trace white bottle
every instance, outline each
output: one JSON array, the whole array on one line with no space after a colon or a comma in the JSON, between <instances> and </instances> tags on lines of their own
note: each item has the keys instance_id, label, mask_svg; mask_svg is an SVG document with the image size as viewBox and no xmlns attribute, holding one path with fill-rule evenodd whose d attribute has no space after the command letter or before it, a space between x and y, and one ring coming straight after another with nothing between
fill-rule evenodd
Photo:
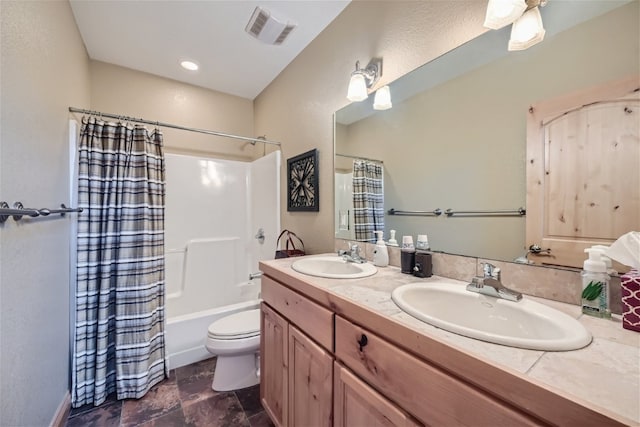
<instances>
[{"instance_id":1,"label":"white bottle","mask_svg":"<svg viewBox=\"0 0 640 427\"><path fill-rule=\"evenodd\" d=\"M592 316L604 318L609 318L611 314L609 306L609 283L610 277L607 273L607 267L605 263L601 258L601 250L596 248L588 248L583 251L589 254L589 258L584 261L582 274L582 293L581 298L582 304L582 312Z\"/></svg>"},{"instance_id":2,"label":"white bottle","mask_svg":"<svg viewBox=\"0 0 640 427\"><path fill-rule=\"evenodd\" d=\"M376 231L375 233L378 239L375 248L373 258L373 263L375 266L384 267L388 266L389 262L389 257L387 247L382 237L383 233L382 231Z\"/></svg>"},{"instance_id":3,"label":"white bottle","mask_svg":"<svg viewBox=\"0 0 640 427\"><path fill-rule=\"evenodd\" d=\"M388 244L391 246L398 246L398 243L395 236L396 234L396 230L390 230L390 237L388 241Z\"/></svg>"},{"instance_id":4,"label":"white bottle","mask_svg":"<svg viewBox=\"0 0 640 427\"><path fill-rule=\"evenodd\" d=\"M590 248L600 250L601 259L605 264L607 268L607 274L612 278L618 276L618 272L614 269L613 270L612 262L611 258L607 256L607 252L610 247L603 245L595 245Z\"/></svg>"}]
</instances>

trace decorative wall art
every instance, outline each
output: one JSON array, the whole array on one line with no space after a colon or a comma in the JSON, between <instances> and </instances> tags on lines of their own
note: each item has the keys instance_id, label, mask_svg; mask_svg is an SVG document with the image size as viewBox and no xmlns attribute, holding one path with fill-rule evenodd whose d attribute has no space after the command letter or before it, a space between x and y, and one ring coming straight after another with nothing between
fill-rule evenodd
<instances>
[{"instance_id":1,"label":"decorative wall art","mask_svg":"<svg viewBox=\"0 0 640 427\"><path fill-rule=\"evenodd\" d=\"M291 158L287 160L287 173L288 189L287 194L288 198L287 211L319 211L318 158L318 149L312 150Z\"/></svg>"}]
</instances>

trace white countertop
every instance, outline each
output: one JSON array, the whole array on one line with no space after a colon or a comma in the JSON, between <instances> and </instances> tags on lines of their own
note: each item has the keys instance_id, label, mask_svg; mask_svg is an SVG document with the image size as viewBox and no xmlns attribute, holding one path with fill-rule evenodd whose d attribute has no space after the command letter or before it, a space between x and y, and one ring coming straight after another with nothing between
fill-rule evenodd
<instances>
[{"instance_id":1,"label":"white countertop","mask_svg":"<svg viewBox=\"0 0 640 427\"><path fill-rule=\"evenodd\" d=\"M412 329L498 365L516 371L562 392L567 393L640 424L640 333L623 329L620 317L608 320L583 315L579 306L567 304L530 296L525 297L550 306L575 318L589 330L593 337L592 343L583 349L560 352L547 352L509 347L485 342L455 334L429 325L403 312L391 299L391 292L396 288L407 283L437 281L461 284L466 282L435 276L423 279L401 273L398 267L380 267L375 275L360 279L329 279L307 276L294 271L289 267L296 258L289 258L265 262L270 265L326 291L364 306L372 311L397 321Z\"/></svg>"}]
</instances>

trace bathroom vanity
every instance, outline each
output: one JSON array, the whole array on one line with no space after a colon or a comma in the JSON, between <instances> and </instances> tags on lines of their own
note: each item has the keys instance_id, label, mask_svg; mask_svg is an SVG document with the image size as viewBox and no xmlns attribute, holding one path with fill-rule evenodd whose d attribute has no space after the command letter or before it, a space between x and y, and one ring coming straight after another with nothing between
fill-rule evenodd
<instances>
[{"instance_id":1,"label":"bathroom vanity","mask_svg":"<svg viewBox=\"0 0 640 427\"><path fill-rule=\"evenodd\" d=\"M298 273L291 268L294 258L261 262L262 278L261 402L276 426L362 426L383 425L406 426L433 425L502 426L553 425L578 426L637 425L640 420L638 358L640 354L640 334L622 330L619 322L597 319L579 319L592 333L594 340L586 349L568 352L548 352L520 349L487 343L456 335L428 325L401 311L391 300L391 291L409 282L430 282L435 278L421 279L404 274L396 267L381 268L374 276L357 279L325 279ZM576 317L580 316L579 307L535 298ZM574 376L572 370L584 365L594 371ZM613 345L617 354L600 354ZM440 281L460 282L452 279L436 278Z\"/></svg>"}]
</instances>

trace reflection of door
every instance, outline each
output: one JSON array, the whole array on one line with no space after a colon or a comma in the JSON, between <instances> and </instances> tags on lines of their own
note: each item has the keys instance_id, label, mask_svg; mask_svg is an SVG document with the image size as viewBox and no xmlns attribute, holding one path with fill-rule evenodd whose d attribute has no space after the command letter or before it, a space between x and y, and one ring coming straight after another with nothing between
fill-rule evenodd
<instances>
[{"instance_id":1,"label":"reflection of door","mask_svg":"<svg viewBox=\"0 0 640 427\"><path fill-rule=\"evenodd\" d=\"M597 244L609 244L627 231L640 230L640 103L638 94L639 78L635 77L591 90L544 102L532 107L528 118L527 139L527 246L534 244L551 249L550 255L531 255L529 259L539 263L581 267L585 257L584 248Z\"/></svg>"},{"instance_id":2,"label":"reflection of door","mask_svg":"<svg viewBox=\"0 0 640 427\"><path fill-rule=\"evenodd\" d=\"M342 239L355 240L355 232L353 226L354 220L353 197L353 172L341 172L335 171L335 178L335 237Z\"/></svg>"}]
</instances>

